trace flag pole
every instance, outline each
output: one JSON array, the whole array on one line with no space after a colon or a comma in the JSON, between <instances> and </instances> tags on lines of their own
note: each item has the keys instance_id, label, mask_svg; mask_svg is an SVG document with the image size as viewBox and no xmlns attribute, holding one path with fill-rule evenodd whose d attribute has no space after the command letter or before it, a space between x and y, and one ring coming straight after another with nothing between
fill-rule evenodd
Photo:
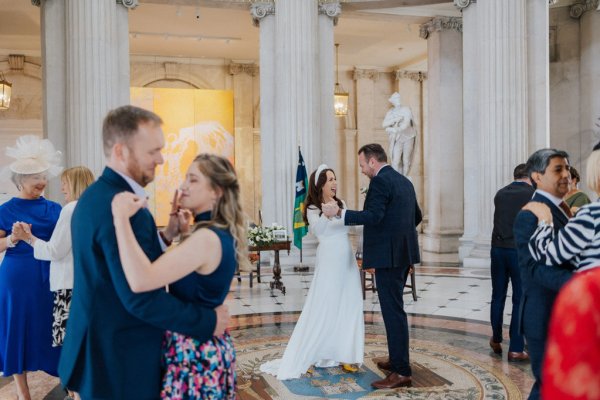
<instances>
[{"instance_id":1,"label":"flag pole","mask_svg":"<svg viewBox=\"0 0 600 400\"><path fill-rule=\"evenodd\" d=\"M303 188L303 190L299 192L297 186L295 202L295 208L293 221L294 225L294 239L295 245L300 249L300 264L293 267L294 272L307 272L310 267L303 265L303 254L302 237L307 234L307 229L304 225L302 209L303 209L303 203L308 191L307 183L308 183L306 170L301 152L301 146L298 144L298 155L299 161L296 179L296 184L298 187L300 177ZM299 233L296 229L297 224L303 226L299 229ZM295 214L297 208L300 214L300 215ZM296 221L299 217L300 221Z\"/></svg>"}]
</instances>

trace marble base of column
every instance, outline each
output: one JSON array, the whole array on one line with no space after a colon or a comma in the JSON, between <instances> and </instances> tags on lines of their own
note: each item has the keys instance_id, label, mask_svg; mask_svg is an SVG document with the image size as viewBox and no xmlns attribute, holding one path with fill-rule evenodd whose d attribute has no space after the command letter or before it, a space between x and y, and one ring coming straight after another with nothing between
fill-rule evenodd
<instances>
[{"instance_id":1,"label":"marble base of column","mask_svg":"<svg viewBox=\"0 0 600 400\"><path fill-rule=\"evenodd\" d=\"M422 247L424 251L435 253L456 253L458 250L458 246L459 240L462 235L462 231L431 232L426 229L422 237Z\"/></svg>"},{"instance_id":2,"label":"marble base of column","mask_svg":"<svg viewBox=\"0 0 600 400\"><path fill-rule=\"evenodd\" d=\"M490 267L490 251L491 247L489 241L490 240L475 240L473 243L473 247L468 255L462 259L462 265L465 267Z\"/></svg>"}]
</instances>

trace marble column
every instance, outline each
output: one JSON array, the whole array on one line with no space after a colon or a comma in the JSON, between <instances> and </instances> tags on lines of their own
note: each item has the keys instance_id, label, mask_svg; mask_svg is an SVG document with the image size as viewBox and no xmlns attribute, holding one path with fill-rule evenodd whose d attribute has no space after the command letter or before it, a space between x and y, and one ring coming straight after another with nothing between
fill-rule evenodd
<instances>
[{"instance_id":1,"label":"marble column","mask_svg":"<svg viewBox=\"0 0 600 400\"><path fill-rule=\"evenodd\" d=\"M380 126L381 122L375 120L376 113L375 106L375 83L379 78L380 72L375 69L355 68L353 73L356 89L355 95L357 100L356 103L356 151L366 144L372 142L375 135L373 127ZM365 175L360 172L360 168L353 169L355 176L355 182L358 182L358 189L369 187L369 180ZM358 209L362 209L365 196L360 196ZM381 144L386 148L385 143Z\"/></svg>"},{"instance_id":2,"label":"marble column","mask_svg":"<svg viewBox=\"0 0 600 400\"><path fill-rule=\"evenodd\" d=\"M458 18L437 17L421 26L421 37L428 40L429 122L429 138L426 153L428 182L427 189L428 223L424 230L423 250L436 253L449 253L458 251L458 240L463 232L463 173L464 169L463 158L463 93L462 80L463 76L462 53L462 20Z\"/></svg>"},{"instance_id":3,"label":"marble column","mask_svg":"<svg viewBox=\"0 0 600 400\"><path fill-rule=\"evenodd\" d=\"M580 127L581 133L580 144L581 152L577 154L571 154L571 158L581 162L587 158L592 148L600 139L597 126L600 122L600 80L600 43L600 11L598 11L600 4L599 0L580 0L570 7L570 13L571 17L580 19Z\"/></svg>"},{"instance_id":4,"label":"marble column","mask_svg":"<svg viewBox=\"0 0 600 400\"><path fill-rule=\"evenodd\" d=\"M468 50L464 62L466 71L480 70L478 74L470 79L468 84L472 87L477 87L477 125L471 120L468 124L469 132L465 132L465 140L474 136L476 130L478 139L468 151L477 158L469 158L469 166L475 167L474 176L470 176L476 191L474 193L465 185L465 197L473 196L468 205L478 212L476 216L469 214L469 236L465 236L461 253L464 266L482 266L489 265L490 240L493 222L493 199L496 191L512 181L512 171L517 164L525 162L529 154L528 93L527 32L526 21L527 5L525 0L508 0L500 2L493 0L478 0L474 6L474 18L465 19L464 24L469 23L468 32L475 33L476 43L467 42ZM476 221L477 228L475 233L472 223Z\"/></svg>"},{"instance_id":5,"label":"marble column","mask_svg":"<svg viewBox=\"0 0 600 400\"><path fill-rule=\"evenodd\" d=\"M275 222L284 225L291 234L295 179L298 157L298 146L300 146L309 172L326 159L333 146L333 119L326 114L333 114L333 22L319 17L319 4L313 0L279 0L275 2L254 2L250 9L255 21L260 27L260 66L262 173L262 199L263 223L268 224ZM330 0L320 5L325 18L336 18L339 13L339 3L336 12L330 11ZM325 67L330 62L328 73Z\"/></svg>"},{"instance_id":6,"label":"marble column","mask_svg":"<svg viewBox=\"0 0 600 400\"><path fill-rule=\"evenodd\" d=\"M550 146L550 134L549 97L550 87L549 64L549 0L528 0L526 6L527 67L528 103L528 153L530 154L539 149Z\"/></svg>"},{"instance_id":7,"label":"marble column","mask_svg":"<svg viewBox=\"0 0 600 400\"><path fill-rule=\"evenodd\" d=\"M318 164L322 161L332 168L337 172L340 171L341 165L339 161L341 153L341 139L336 135L335 124L335 117L333 109L333 94L335 82L334 75L334 27L337 23L338 18L341 13L340 1L321 1L318 8L319 12L318 21L318 37L319 55L318 59L319 87L320 98L319 105L319 112L320 124L318 133L320 145L320 160L314 160Z\"/></svg>"},{"instance_id":8,"label":"marble column","mask_svg":"<svg viewBox=\"0 0 600 400\"><path fill-rule=\"evenodd\" d=\"M258 66L253 63L242 63L232 62L229 66L229 72L232 76L232 85L234 100L235 149L234 153L236 169L240 183L242 196L243 210L252 220L256 221L258 216L256 212L261 206L255 202L256 198L255 191L261 189L260 175L254 175L254 129L253 125L254 109L253 105L254 93L254 78L258 73Z\"/></svg>"},{"instance_id":9,"label":"marble column","mask_svg":"<svg viewBox=\"0 0 600 400\"><path fill-rule=\"evenodd\" d=\"M110 109L129 103L129 58L128 9L137 6L137 0L81 0L51 1L43 0L37 3L41 6L42 28L42 46L44 69L44 119L46 135L57 142L57 146L66 150L66 166L86 165L97 175L102 171L104 160L101 130L103 118Z\"/></svg>"},{"instance_id":10,"label":"marble column","mask_svg":"<svg viewBox=\"0 0 600 400\"><path fill-rule=\"evenodd\" d=\"M403 104L407 106L411 109L413 116L413 120L417 134L409 176L415 188L419 204L423 207L425 203L424 176L424 165L423 161L424 151L425 121L424 115L425 101L424 97L425 91L425 81L427 77L427 72L417 71L396 70L395 75L397 87L396 89L401 95ZM425 213L427 211L421 210Z\"/></svg>"},{"instance_id":11,"label":"marble column","mask_svg":"<svg viewBox=\"0 0 600 400\"><path fill-rule=\"evenodd\" d=\"M455 0L455 4L462 10L463 28L463 135L464 183L464 220L463 235L459 240L459 257L461 261L472 252L475 246L475 240L478 234L478 222L479 214L478 210L480 191L478 175L479 127L479 79L480 71L476 66L478 54L478 36L480 20L477 15L475 5L469 7L470 1Z\"/></svg>"}]
</instances>

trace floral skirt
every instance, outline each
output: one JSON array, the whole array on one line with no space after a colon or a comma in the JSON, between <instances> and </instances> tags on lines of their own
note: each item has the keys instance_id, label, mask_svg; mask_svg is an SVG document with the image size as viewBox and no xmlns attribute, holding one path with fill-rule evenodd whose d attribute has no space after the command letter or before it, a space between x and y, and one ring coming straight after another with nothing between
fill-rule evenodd
<instances>
[{"instance_id":1,"label":"floral skirt","mask_svg":"<svg viewBox=\"0 0 600 400\"><path fill-rule=\"evenodd\" d=\"M182 399L220 399L235 400L236 380L235 368L236 354L231 338L228 333L218 337L214 337L208 341L202 343L188 336L167 330L163 343L165 371L162 384L161 399L177 400Z\"/></svg>"},{"instance_id":2,"label":"floral skirt","mask_svg":"<svg viewBox=\"0 0 600 400\"><path fill-rule=\"evenodd\" d=\"M51 346L55 347L59 347L63 345L67 321L69 316L69 312L71 304L72 294L72 289L60 289L53 292L54 297L53 312L52 337L53 341Z\"/></svg>"}]
</instances>

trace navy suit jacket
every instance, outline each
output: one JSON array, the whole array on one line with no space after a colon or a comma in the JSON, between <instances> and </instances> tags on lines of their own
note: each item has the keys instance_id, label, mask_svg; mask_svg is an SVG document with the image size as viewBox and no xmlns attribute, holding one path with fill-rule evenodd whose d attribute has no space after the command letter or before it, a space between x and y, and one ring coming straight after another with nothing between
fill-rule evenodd
<instances>
[{"instance_id":1,"label":"navy suit jacket","mask_svg":"<svg viewBox=\"0 0 600 400\"><path fill-rule=\"evenodd\" d=\"M355 211L347 210L345 214L345 225L364 225L363 236L363 268L405 268L420 262L420 257L416 227L422 220L421 211L417 203L414 188L410 181L388 165L383 167L371 180L365 201L363 211Z\"/></svg>"},{"instance_id":2,"label":"navy suit jacket","mask_svg":"<svg viewBox=\"0 0 600 400\"><path fill-rule=\"evenodd\" d=\"M522 296L520 306L519 320L520 332L531 338L546 340L548 324L555 299L560 289L571 278L573 267L569 264L563 264L559 266L549 266L536 262L531 255L528 247L530 239L537 227L538 223L537 217L529 211L522 211L518 213L514 223L514 234L518 255L518 259L522 285ZM552 212L553 222L555 233L567 224L568 219L560 209L553 204L551 200L536 192L530 201L541 202L549 206Z\"/></svg>"},{"instance_id":3,"label":"navy suit jacket","mask_svg":"<svg viewBox=\"0 0 600 400\"><path fill-rule=\"evenodd\" d=\"M215 311L195 305L184 303L162 290L136 294L132 292L127 282L120 262L110 202L117 193L132 190L125 180L110 168L106 168L100 178L86 190L79 200L72 218L72 234L75 271L72 303L59 365L59 374L63 385L80 393L84 399L158 399L161 388L161 344L164 331L168 329L193 336L202 342L211 338L216 322ZM162 254L153 217L147 209L141 209L130 220L138 242L147 256L153 261Z\"/></svg>"}]
</instances>

